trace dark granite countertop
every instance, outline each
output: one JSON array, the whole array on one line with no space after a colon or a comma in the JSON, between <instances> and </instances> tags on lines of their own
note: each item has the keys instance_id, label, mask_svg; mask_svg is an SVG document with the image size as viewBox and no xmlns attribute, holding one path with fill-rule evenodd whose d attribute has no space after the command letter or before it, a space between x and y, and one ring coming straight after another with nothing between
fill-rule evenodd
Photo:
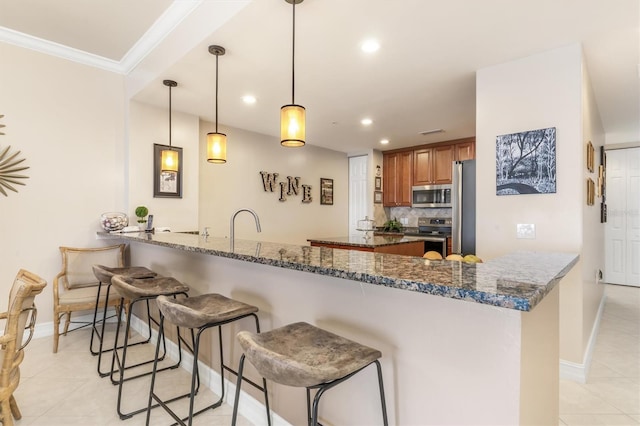
<instances>
[{"instance_id":1,"label":"dark granite countertop","mask_svg":"<svg viewBox=\"0 0 640 426\"><path fill-rule=\"evenodd\" d=\"M158 245L175 249L206 254L312 273L394 288L523 311L530 311L544 298L578 261L578 255L574 253L544 252L516 252L478 264L442 260L434 261L416 257L358 251L243 240L236 240L232 251L229 239L178 233L148 233L112 234L100 232L101 236L146 244Z\"/></svg>"},{"instance_id":2,"label":"dark granite countertop","mask_svg":"<svg viewBox=\"0 0 640 426\"><path fill-rule=\"evenodd\" d=\"M311 243L328 244L335 245L372 248L393 245L409 243L422 240L419 238L409 237L405 237L401 234L393 236L386 235L382 236L377 235L366 238L362 235L355 235L344 237L330 237L314 239L308 239L307 241Z\"/></svg>"}]
</instances>

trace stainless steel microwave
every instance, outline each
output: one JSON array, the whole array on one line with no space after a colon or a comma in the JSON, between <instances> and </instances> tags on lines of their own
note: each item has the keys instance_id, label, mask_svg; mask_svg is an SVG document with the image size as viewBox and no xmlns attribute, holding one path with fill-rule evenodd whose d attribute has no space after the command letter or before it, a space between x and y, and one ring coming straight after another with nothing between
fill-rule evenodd
<instances>
[{"instance_id":1,"label":"stainless steel microwave","mask_svg":"<svg viewBox=\"0 0 640 426\"><path fill-rule=\"evenodd\" d=\"M451 200L451 191L452 187L451 184L445 184L441 185L432 185L412 186L412 207L433 208L445 208L452 207Z\"/></svg>"}]
</instances>

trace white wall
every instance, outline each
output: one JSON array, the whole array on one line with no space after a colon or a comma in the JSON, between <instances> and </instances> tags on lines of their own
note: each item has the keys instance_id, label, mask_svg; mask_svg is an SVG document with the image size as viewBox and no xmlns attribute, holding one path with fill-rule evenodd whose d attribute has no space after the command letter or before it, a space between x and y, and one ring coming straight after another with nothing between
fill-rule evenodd
<instances>
[{"instance_id":1,"label":"white wall","mask_svg":"<svg viewBox=\"0 0 640 426\"><path fill-rule=\"evenodd\" d=\"M60 271L61 261L58 247L62 245L84 247L106 245L96 240L94 232L100 230L99 217L102 212L123 210L126 204L124 162L124 94L122 76L0 42L0 94L0 114L6 114L1 122L6 125L0 138L0 150L10 145L12 151L21 151L20 157L26 159L23 164L31 168L20 173L29 176L25 186L17 186L19 193L9 192L8 198L0 194L0 294L7 295L18 269L25 268L43 277L49 284L36 300L39 311L38 322L52 321L52 286L55 275Z\"/></svg>"},{"instance_id":2,"label":"white wall","mask_svg":"<svg viewBox=\"0 0 640 426\"><path fill-rule=\"evenodd\" d=\"M602 234L600 223L594 220L595 206L587 209L585 201L585 145L590 136L595 146L601 144L601 128L588 84L582 73L582 53L580 45L575 44L506 63L482 69L477 72L477 122L476 126L477 192L477 253L482 258L490 258L515 250L549 250L581 253L579 265L570 272L561 284L560 309L560 358L579 364L583 362L586 344L585 336L590 334L601 291L593 288L591 270L603 262L602 247L596 245ZM551 194L496 196L495 161L496 136L506 134L556 126L557 138L557 193ZM516 226L519 223L536 225L536 239L516 239ZM585 286L589 289L585 296Z\"/></svg>"},{"instance_id":3,"label":"white wall","mask_svg":"<svg viewBox=\"0 0 640 426\"><path fill-rule=\"evenodd\" d=\"M596 315L603 297L604 289L598 282L596 275L599 270L604 271L605 253L605 242L604 238L605 224L600 222L600 205L602 198L596 196L594 205L588 206L586 202L587 195L584 188L582 204L583 216L582 222L583 226L582 238L583 237L581 257L582 263L582 298L583 302L582 325L582 362L588 363L590 355L587 351L593 349L589 345L592 334L592 326L597 320ZM582 64L582 97L583 165L583 183L589 177L598 185L598 166L601 162L600 149L605 143L605 136L586 65L583 57ZM594 173L589 172L586 165L587 141L591 141L595 148Z\"/></svg>"},{"instance_id":4,"label":"white wall","mask_svg":"<svg viewBox=\"0 0 640 426\"><path fill-rule=\"evenodd\" d=\"M199 121L197 116L172 111L172 146L183 147L183 164L182 177L183 181L182 198L153 198L153 143L168 145L169 131L168 108L158 108L137 102L132 100L129 105L129 142L128 151L129 175L128 208L127 213L131 220L135 221L135 206L144 205L149 208L149 213L154 215L154 226L159 227L169 226L172 231L197 230L198 221L199 179L200 162L198 141ZM173 97L179 96L179 86L171 92Z\"/></svg>"},{"instance_id":5,"label":"white wall","mask_svg":"<svg viewBox=\"0 0 640 426\"><path fill-rule=\"evenodd\" d=\"M348 236L348 160L346 154L308 145L295 149L281 147L277 138L230 127L219 126L219 131L227 135L227 164L211 164L206 161L206 134L215 130L215 123L200 121L200 171L199 230L210 226L210 234L218 237L229 236L230 216L239 208L252 208L259 216L263 233L257 235L254 220L248 213L242 213L236 219L235 238L300 244L307 245L307 238ZM312 203L302 203L302 195L288 196L286 202L279 201L279 192L264 192L260 171L279 174L278 181L286 181L287 176L300 177L300 184L312 185ZM334 183L334 205L320 205L320 178L331 178Z\"/></svg>"}]
</instances>

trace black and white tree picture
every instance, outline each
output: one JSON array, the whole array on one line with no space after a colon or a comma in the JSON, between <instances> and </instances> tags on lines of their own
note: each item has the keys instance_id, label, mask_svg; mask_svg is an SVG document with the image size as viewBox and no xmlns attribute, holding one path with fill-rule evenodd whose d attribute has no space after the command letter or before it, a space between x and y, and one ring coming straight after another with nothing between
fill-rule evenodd
<instances>
[{"instance_id":1,"label":"black and white tree picture","mask_svg":"<svg viewBox=\"0 0 640 426\"><path fill-rule=\"evenodd\" d=\"M556 127L497 136L496 141L496 195L530 194L541 193L556 193Z\"/></svg>"}]
</instances>

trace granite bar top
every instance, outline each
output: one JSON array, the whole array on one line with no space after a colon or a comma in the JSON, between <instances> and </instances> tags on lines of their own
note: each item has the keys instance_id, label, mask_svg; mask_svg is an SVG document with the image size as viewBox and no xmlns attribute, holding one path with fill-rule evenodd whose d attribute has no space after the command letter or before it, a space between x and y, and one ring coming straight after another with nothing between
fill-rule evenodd
<instances>
[{"instance_id":1,"label":"granite bar top","mask_svg":"<svg viewBox=\"0 0 640 426\"><path fill-rule=\"evenodd\" d=\"M290 269L394 288L522 311L530 311L547 295L578 261L578 255L574 253L544 252L516 252L478 264L441 260L436 261L415 257L359 251L242 240L235 240L234 249L230 249L230 240L226 238L215 238L183 233L140 233L112 234L100 232L101 236L133 242L156 245L191 252L201 253L255 263Z\"/></svg>"},{"instance_id":2,"label":"granite bar top","mask_svg":"<svg viewBox=\"0 0 640 426\"><path fill-rule=\"evenodd\" d=\"M422 239L413 237L403 237L401 234L396 236L373 236L366 238L362 235L353 235L345 237L330 237L314 239L308 239L307 241L311 243L326 244L359 247L373 248L392 245L411 243L417 241L422 241Z\"/></svg>"}]
</instances>

